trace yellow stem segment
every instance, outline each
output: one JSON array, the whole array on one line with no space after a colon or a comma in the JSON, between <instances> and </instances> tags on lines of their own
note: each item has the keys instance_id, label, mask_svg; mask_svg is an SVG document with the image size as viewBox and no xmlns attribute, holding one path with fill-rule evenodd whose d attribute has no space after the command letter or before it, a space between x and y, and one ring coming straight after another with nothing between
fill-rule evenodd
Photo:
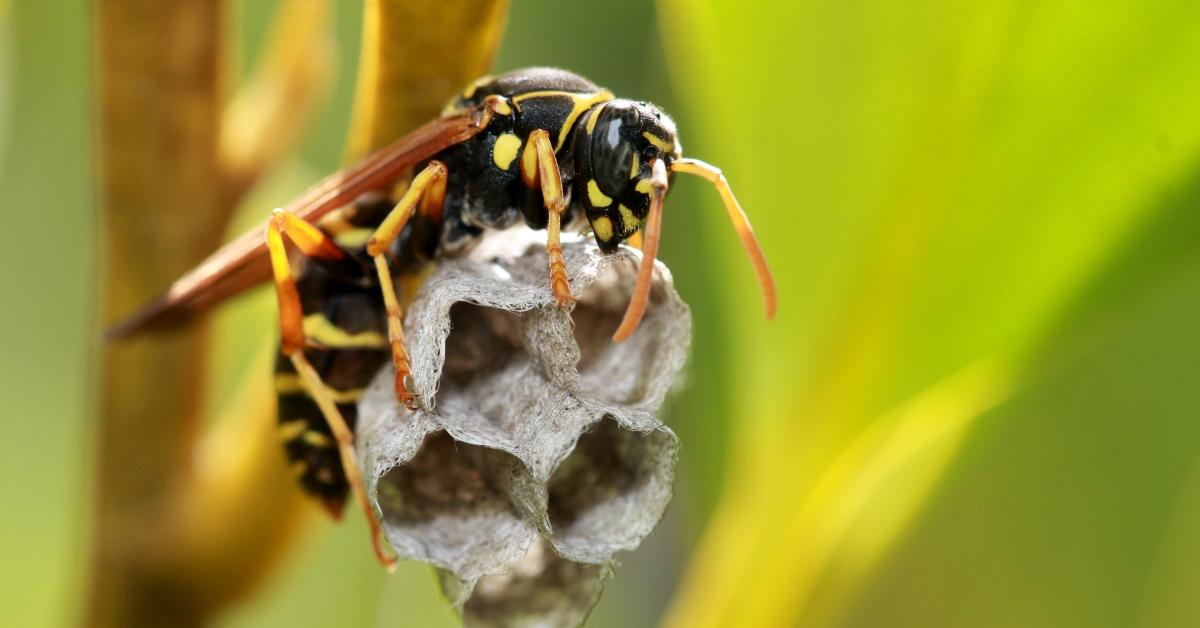
<instances>
[{"instance_id":1,"label":"yellow stem segment","mask_svg":"<svg viewBox=\"0 0 1200 628\"><path fill-rule=\"evenodd\" d=\"M365 0L364 29L353 125L348 150L351 159L360 157L392 141L437 116L446 102L462 88L488 71L503 30L509 2L505 0Z\"/></svg>"}]
</instances>

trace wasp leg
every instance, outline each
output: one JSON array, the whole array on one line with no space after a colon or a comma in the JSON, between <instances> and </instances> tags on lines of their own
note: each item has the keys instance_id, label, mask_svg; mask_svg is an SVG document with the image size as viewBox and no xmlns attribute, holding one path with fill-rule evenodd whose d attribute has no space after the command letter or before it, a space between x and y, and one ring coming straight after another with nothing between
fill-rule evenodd
<instances>
[{"instance_id":1,"label":"wasp leg","mask_svg":"<svg viewBox=\"0 0 1200 628\"><path fill-rule=\"evenodd\" d=\"M643 250L643 235L641 231L638 231L631 235L626 241L630 246L639 250Z\"/></svg>"},{"instance_id":2,"label":"wasp leg","mask_svg":"<svg viewBox=\"0 0 1200 628\"><path fill-rule=\"evenodd\" d=\"M416 175L408 189L368 241L365 249L374 260L387 311L389 336L395 370L395 391L397 400L410 410L418 409L415 395L409 392L406 381L412 371L405 347L402 310L396 295L390 271L384 254L400 233L418 207L423 214L433 217L435 221L440 219L446 191L447 168L442 162L432 161L421 172Z\"/></svg>"},{"instance_id":3,"label":"wasp leg","mask_svg":"<svg viewBox=\"0 0 1200 628\"><path fill-rule=\"evenodd\" d=\"M574 304L575 300L571 292L566 271L560 234L561 218L566 209L566 205L559 166L547 131L539 129L532 132L529 141L534 144L537 160L537 172L544 203L548 213L547 236L547 250L552 291L559 306L567 309Z\"/></svg>"},{"instance_id":4,"label":"wasp leg","mask_svg":"<svg viewBox=\"0 0 1200 628\"><path fill-rule=\"evenodd\" d=\"M373 548L378 559L389 571L395 569L397 559L386 550L382 537L382 527L367 497L365 486L357 465L352 433L337 407L328 388L302 352L305 342L301 304L284 245L283 234L287 235L303 253L317 256L332 255L345 255L327 236L295 215L277 211L266 226L266 237L279 306L281 334L281 348L293 364L311 398L316 402L336 439L344 474L363 510L370 528Z\"/></svg>"}]
</instances>

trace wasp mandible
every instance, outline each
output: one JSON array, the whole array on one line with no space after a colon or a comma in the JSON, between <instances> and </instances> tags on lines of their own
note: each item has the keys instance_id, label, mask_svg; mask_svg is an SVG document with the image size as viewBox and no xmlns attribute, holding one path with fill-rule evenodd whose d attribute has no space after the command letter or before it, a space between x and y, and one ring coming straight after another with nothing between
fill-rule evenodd
<instances>
[{"instance_id":1,"label":"wasp mandible","mask_svg":"<svg viewBox=\"0 0 1200 628\"><path fill-rule=\"evenodd\" d=\"M477 80L448 104L442 116L351 167L330 176L284 208L276 209L265 225L229 243L171 286L165 295L109 332L116 338L178 322L272 277L278 298L281 338L276 374L281 439L301 485L338 518L351 489L366 513L376 554L386 566L394 564L381 539L381 530L355 463L353 433L361 391L390 358L396 370L396 398L411 410L420 405L405 383L410 372L394 278L413 275L426 263L467 250L484 232L523 224L547 232L549 284L559 306L569 309L575 302L564 266L560 234L563 229L590 229L600 250L609 252L641 232L643 255L632 297L613 339L619 343L634 333L646 309L660 236L664 201L676 173L701 176L716 188L758 276L768 319L774 315L776 300L773 278L748 220L718 168L682 155L674 121L653 104L622 99L578 75L560 69L532 68ZM288 241L304 258L294 273L288 257ZM392 192L407 181L405 192L393 203Z\"/></svg>"}]
</instances>

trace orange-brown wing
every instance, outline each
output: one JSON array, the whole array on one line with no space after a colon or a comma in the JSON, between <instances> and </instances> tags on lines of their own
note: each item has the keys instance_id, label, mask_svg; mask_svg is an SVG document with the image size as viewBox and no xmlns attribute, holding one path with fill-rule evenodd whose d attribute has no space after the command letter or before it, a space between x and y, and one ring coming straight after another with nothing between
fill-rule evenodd
<instances>
[{"instance_id":1,"label":"orange-brown wing","mask_svg":"<svg viewBox=\"0 0 1200 628\"><path fill-rule=\"evenodd\" d=\"M167 328L183 322L217 304L269 279L271 274L263 227L257 227L224 246L194 269L173 283L165 294L109 330L106 335L112 339L128 337L142 331ZM284 208L310 221L314 221L330 211L349 204L364 193L389 187L412 166L478 134L487 124L482 110L476 109L440 118L421 127L356 164L327 177Z\"/></svg>"}]
</instances>

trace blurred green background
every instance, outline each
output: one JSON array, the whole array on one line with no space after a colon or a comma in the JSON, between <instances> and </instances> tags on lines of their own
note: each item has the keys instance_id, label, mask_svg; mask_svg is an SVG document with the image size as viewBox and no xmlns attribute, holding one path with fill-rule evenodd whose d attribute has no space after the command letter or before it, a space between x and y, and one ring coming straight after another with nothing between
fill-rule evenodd
<instances>
[{"instance_id":1,"label":"blurred green background","mask_svg":"<svg viewBox=\"0 0 1200 628\"><path fill-rule=\"evenodd\" d=\"M667 205L663 254L695 316L695 347L687 380L666 417L683 441L675 502L655 535L622 562L590 625L1017 626L1195 626L1200 620L1200 335L1200 4L1193 2L761 2L693 1L574 3L520 0L513 5L496 69L542 64L567 66L629 97L654 100L677 117L685 152L722 166L753 220L780 285L780 315L763 323L753 277L712 191L695 181L680 182ZM87 2L18 0L0 8L0 184L2 216L0 339L0 476L3 480L0 593L5 625L34 626L75 623L87 556L95 279L94 58ZM254 599L224 617L225 626L454 625L425 567L411 563L387 578L373 564L359 518L343 526L315 521L281 570ZM247 221L341 164L357 60L360 2L338 2L339 71L336 84L298 155L280 166L245 203ZM274 324L268 294L258 294L220 315L230 337L262 336ZM275 3L245 2L239 38L253 57ZM218 402L247 364L227 340L218 356L225 375L213 396Z\"/></svg>"}]
</instances>

